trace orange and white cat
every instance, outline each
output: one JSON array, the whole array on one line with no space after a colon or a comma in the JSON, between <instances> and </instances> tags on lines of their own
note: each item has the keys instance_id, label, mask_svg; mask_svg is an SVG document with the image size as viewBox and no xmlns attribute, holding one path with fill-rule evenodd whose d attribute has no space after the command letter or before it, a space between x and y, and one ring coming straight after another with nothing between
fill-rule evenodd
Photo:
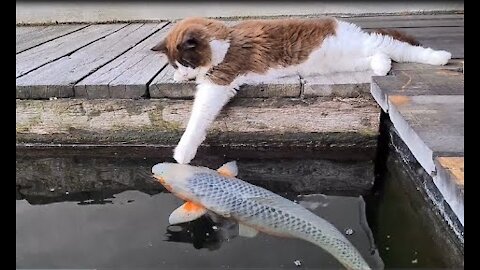
<instances>
[{"instance_id":1,"label":"orange and white cat","mask_svg":"<svg viewBox=\"0 0 480 270\"><path fill-rule=\"evenodd\" d=\"M242 84L255 84L281 77L295 75L306 76L339 72L372 70L377 75L386 75L391 68L391 60L398 62L411 62L435 65L445 65L452 56L449 52L418 46L413 39L398 32L385 30L369 33L364 31L356 25L329 17L316 19L249 20L230 27L221 21L196 17L185 19L177 23L163 40L151 49L166 54L170 64L176 69L173 80L180 81L196 79L197 87L194 103L187 127L174 152L174 158L178 163L187 164L194 158L198 148L205 138L208 128L223 107L237 92Z\"/></svg>"}]
</instances>

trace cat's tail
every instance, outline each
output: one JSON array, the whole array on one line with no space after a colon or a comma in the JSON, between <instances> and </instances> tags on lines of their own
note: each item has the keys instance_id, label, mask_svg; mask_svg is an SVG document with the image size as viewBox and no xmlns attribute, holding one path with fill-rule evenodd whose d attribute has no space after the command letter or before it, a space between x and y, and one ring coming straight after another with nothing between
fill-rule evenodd
<instances>
[{"instance_id":1,"label":"cat's tail","mask_svg":"<svg viewBox=\"0 0 480 270\"><path fill-rule=\"evenodd\" d=\"M378 49L396 62L410 62L434 65L446 65L451 58L451 53L446 51L422 47L420 43L413 37L403 32L392 29L377 29L370 33L370 39L371 45Z\"/></svg>"},{"instance_id":2,"label":"cat's tail","mask_svg":"<svg viewBox=\"0 0 480 270\"><path fill-rule=\"evenodd\" d=\"M372 33L375 33L386 36L389 36L396 40L408 43L409 44L415 46L421 46L421 43L414 37L413 36L401 31L394 29L389 29L380 28L372 30Z\"/></svg>"}]
</instances>

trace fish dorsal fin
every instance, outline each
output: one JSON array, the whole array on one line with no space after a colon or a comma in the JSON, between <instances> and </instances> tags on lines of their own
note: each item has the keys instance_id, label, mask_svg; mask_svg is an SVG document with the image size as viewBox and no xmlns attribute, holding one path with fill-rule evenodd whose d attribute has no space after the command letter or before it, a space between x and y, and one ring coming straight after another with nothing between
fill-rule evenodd
<instances>
[{"instance_id":1,"label":"fish dorsal fin","mask_svg":"<svg viewBox=\"0 0 480 270\"><path fill-rule=\"evenodd\" d=\"M251 238L256 236L257 235L259 231L254 228L244 224L240 223L239 224L239 235L245 237Z\"/></svg>"},{"instance_id":2,"label":"fish dorsal fin","mask_svg":"<svg viewBox=\"0 0 480 270\"><path fill-rule=\"evenodd\" d=\"M226 163L219 168L217 170L218 173L223 176L228 177L236 177L238 173L238 168L235 160L230 162Z\"/></svg>"},{"instance_id":3,"label":"fish dorsal fin","mask_svg":"<svg viewBox=\"0 0 480 270\"><path fill-rule=\"evenodd\" d=\"M171 213L169 217L169 221L170 225L173 225L187 222L192 221L199 218L204 215L207 211L207 209L200 205L188 201L176 209Z\"/></svg>"}]
</instances>

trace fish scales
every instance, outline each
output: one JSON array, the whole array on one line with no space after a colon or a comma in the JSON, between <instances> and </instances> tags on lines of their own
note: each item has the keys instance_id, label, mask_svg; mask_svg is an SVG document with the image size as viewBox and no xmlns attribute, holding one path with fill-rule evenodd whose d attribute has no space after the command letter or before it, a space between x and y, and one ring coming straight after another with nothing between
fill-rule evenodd
<instances>
[{"instance_id":1,"label":"fish scales","mask_svg":"<svg viewBox=\"0 0 480 270\"><path fill-rule=\"evenodd\" d=\"M186 180L193 193L197 195L199 202L207 208L218 213L223 213L228 217L232 217L261 231L282 236L294 236L318 245L329 251L341 262L353 262L355 269L365 269L366 264L358 252L340 232L332 225L301 206L274 193L263 188L250 184L239 179L201 172L193 174L191 178Z\"/></svg>"}]
</instances>

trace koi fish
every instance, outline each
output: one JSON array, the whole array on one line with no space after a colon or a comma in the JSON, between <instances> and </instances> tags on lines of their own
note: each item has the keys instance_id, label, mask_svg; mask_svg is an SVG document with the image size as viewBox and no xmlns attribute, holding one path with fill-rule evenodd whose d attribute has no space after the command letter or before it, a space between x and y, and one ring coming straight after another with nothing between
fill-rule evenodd
<instances>
[{"instance_id":1,"label":"koi fish","mask_svg":"<svg viewBox=\"0 0 480 270\"><path fill-rule=\"evenodd\" d=\"M239 224L239 234L248 237L254 237L259 231L276 236L296 238L310 242L324 249L334 257L344 266L348 269L371 269L358 251L341 232L336 229L332 224L299 205L266 189L256 186L236 178L238 171L237 164L233 161L225 164L216 171L205 167L198 167L189 165L172 163L160 163L153 166L152 171L154 177L169 191L186 202L181 206L173 211L169 217L169 223L172 225L192 221L206 214L208 210L220 216L236 220Z\"/></svg>"}]
</instances>

